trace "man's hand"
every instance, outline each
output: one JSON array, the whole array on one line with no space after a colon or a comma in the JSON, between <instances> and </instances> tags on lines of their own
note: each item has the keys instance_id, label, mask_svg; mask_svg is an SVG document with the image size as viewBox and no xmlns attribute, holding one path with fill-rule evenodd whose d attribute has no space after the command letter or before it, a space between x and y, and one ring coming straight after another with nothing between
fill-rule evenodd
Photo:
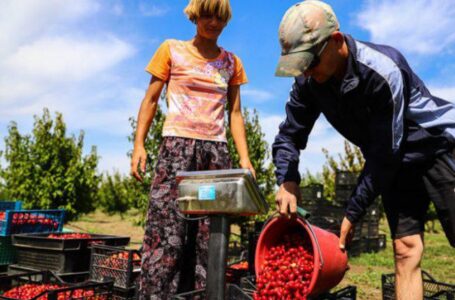
<instances>
[{"instance_id":1,"label":"man's hand","mask_svg":"<svg viewBox=\"0 0 455 300\"><path fill-rule=\"evenodd\" d=\"M301 195L300 194L300 189L297 183L289 181L282 183L276 196L277 211L283 216L289 217L288 213L295 214L297 211L297 201L300 200Z\"/></svg>"},{"instance_id":2,"label":"man's hand","mask_svg":"<svg viewBox=\"0 0 455 300\"><path fill-rule=\"evenodd\" d=\"M354 235L354 228L352 223L345 217L344 217L341 225L340 232L339 246L341 250L345 250L346 246L346 245L350 243Z\"/></svg>"},{"instance_id":3,"label":"man's hand","mask_svg":"<svg viewBox=\"0 0 455 300\"><path fill-rule=\"evenodd\" d=\"M145 148L142 146L136 146L138 147L134 147L131 163L131 175L135 177L138 181L142 182L142 178L138 171L138 167L140 164L140 169L143 175L145 173L146 163L147 154Z\"/></svg>"}]
</instances>

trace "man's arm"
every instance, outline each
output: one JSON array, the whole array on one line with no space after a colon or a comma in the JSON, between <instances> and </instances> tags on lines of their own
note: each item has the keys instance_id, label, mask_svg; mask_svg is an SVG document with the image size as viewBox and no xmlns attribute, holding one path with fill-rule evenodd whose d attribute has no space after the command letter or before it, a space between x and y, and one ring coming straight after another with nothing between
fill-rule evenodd
<instances>
[{"instance_id":1,"label":"man's arm","mask_svg":"<svg viewBox=\"0 0 455 300\"><path fill-rule=\"evenodd\" d=\"M300 150L305 148L311 130L316 120L320 114L320 110L310 100L311 96L305 86L305 79L301 77L296 79L292 87L289 100L286 105L286 120L280 125L279 132L272 146L273 161L276 168L275 172L278 184L280 188L277 194L276 199L278 205L277 209L285 216L290 208L290 213L295 213L297 199L300 195L298 186L300 182L300 175L298 169Z\"/></svg>"}]
</instances>

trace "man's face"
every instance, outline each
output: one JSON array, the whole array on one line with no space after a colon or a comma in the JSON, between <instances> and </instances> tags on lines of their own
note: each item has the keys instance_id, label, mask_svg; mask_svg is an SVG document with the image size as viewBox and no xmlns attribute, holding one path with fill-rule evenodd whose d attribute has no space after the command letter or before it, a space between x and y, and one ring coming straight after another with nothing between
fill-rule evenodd
<instances>
[{"instance_id":1,"label":"man's face","mask_svg":"<svg viewBox=\"0 0 455 300\"><path fill-rule=\"evenodd\" d=\"M315 66L305 71L304 74L305 77L310 77L319 83L323 83L330 79L334 74L336 70L336 59L337 51L335 51L335 42L331 39L329 39L326 46L320 54L319 57L319 63Z\"/></svg>"}]
</instances>

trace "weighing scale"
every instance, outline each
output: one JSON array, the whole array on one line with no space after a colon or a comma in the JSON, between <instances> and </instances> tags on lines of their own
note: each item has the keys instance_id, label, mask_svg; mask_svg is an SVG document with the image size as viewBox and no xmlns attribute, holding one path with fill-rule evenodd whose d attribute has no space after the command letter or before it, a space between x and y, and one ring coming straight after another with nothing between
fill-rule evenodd
<instances>
[{"instance_id":1,"label":"weighing scale","mask_svg":"<svg viewBox=\"0 0 455 300\"><path fill-rule=\"evenodd\" d=\"M245 169L229 169L227 170L203 171L177 172L177 179L179 195L178 204L181 213L192 215L208 215L210 222L210 231L208 251L208 263L207 276L206 299L224 300L225 295L225 277L226 261L230 231L229 226L229 216L249 216L266 213L268 209L267 204L262 196L256 183L249 170Z\"/></svg>"}]
</instances>

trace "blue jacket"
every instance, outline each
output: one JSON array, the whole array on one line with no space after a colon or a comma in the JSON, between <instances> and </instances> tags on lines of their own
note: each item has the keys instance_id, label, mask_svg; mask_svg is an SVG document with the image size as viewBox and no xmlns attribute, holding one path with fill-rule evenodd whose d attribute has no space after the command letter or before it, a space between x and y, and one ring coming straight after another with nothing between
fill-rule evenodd
<instances>
[{"instance_id":1,"label":"blue jacket","mask_svg":"<svg viewBox=\"0 0 455 300\"><path fill-rule=\"evenodd\" d=\"M428 160L441 153L446 152L452 148L455 142L455 108L454 104L431 95L425 85L412 70L400 52L388 46L357 41L348 35L344 35L349 51L349 55L346 74L341 82L332 79L322 84L303 76L295 78L286 107L286 119L281 124L273 145L273 160L276 167L276 175L279 186L284 181L300 182L298 167L300 150L305 149L309 135L321 112L333 127L349 141L360 148L365 159L365 165L353 194L348 202L346 216L352 222L358 221L365 213L366 209L376 197L390 187L400 167L404 164L412 164Z\"/></svg>"}]
</instances>

